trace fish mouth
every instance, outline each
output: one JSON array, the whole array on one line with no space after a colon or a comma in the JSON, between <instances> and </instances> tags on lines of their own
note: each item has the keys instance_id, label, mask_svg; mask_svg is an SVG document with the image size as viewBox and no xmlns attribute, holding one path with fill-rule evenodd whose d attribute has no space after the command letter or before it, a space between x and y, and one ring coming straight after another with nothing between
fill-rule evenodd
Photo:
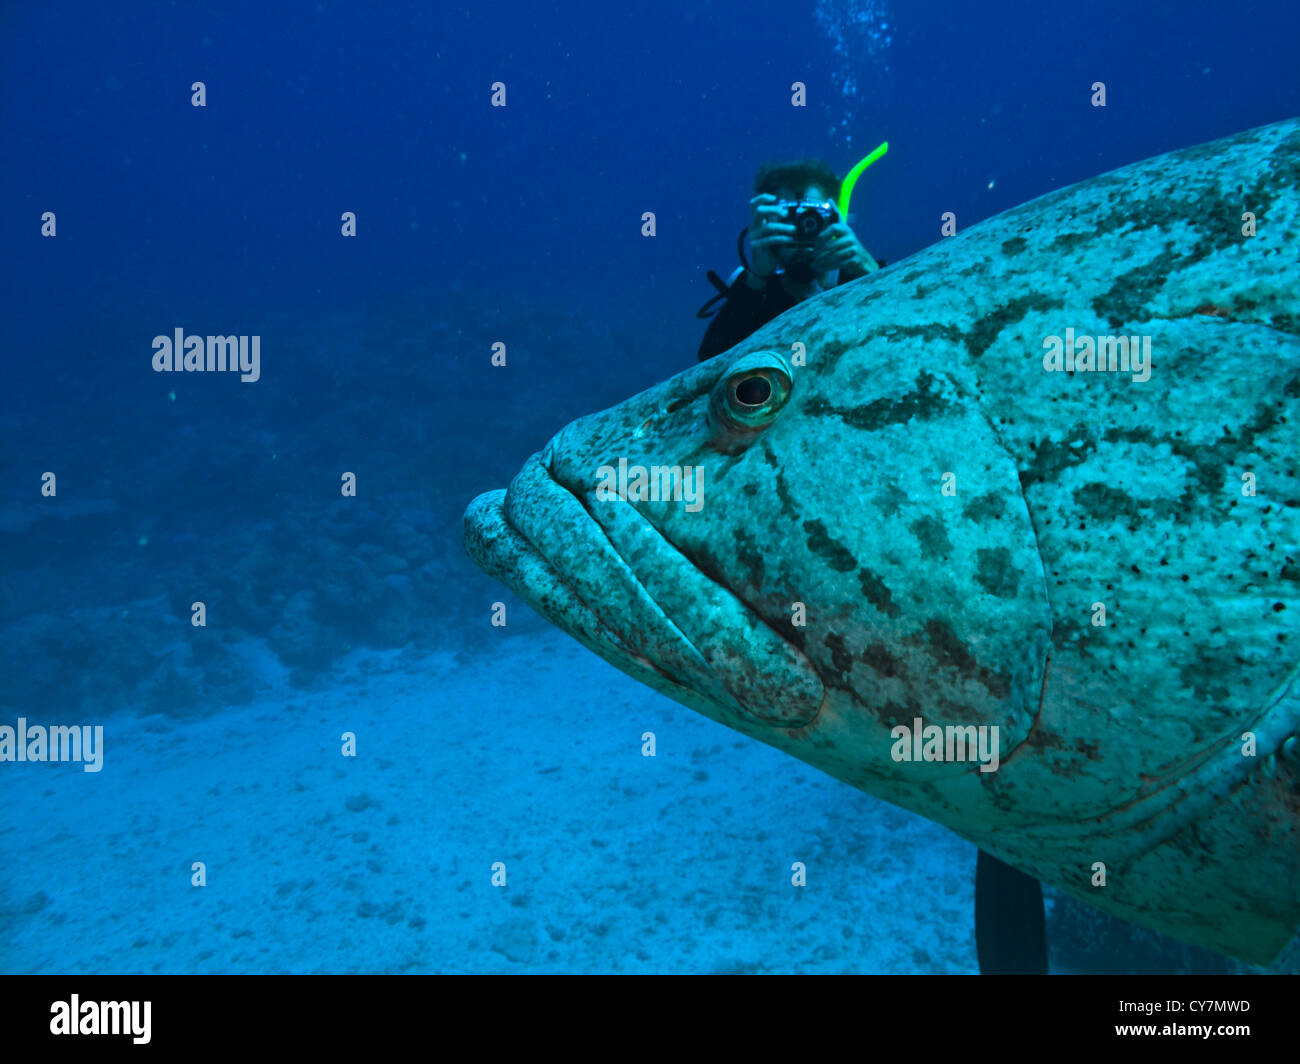
<instances>
[{"instance_id":1,"label":"fish mouth","mask_svg":"<svg viewBox=\"0 0 1300 1064\"><path fill-rule=\"evenodd\" d=\"M619 669L684 704L734 728L801 727L814 722L826 696L820 677L803 653L764 622L743 601L686 557L629 501L597 499L595 491L573 491L552 475L551 447L529 459L508 489L480 494L466 509L463 530L466 551L479 567L514 590L538 612Z\"/></svg>"}]
</instances>

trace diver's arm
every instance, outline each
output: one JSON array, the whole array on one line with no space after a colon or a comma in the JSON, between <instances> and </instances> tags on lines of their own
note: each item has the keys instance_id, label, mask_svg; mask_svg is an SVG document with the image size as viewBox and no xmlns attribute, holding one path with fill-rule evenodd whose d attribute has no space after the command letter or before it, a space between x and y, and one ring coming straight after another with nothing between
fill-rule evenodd
<instances>
[{"instance_id":1,"label":"diver's arm","mask_svg":"<svg viewBox=\"0 0 1300 1064\"><path fill-rule=\"evenodd\" d=\"M853 261L846 263L840 267L840 273L841 283L861 277L881 269L883 264L876 259L863 249L862 251L863 261Z\"/></svg>"},{"instance_id":2,"label":"diver's arm","mask_svg":"<svg viewBox=\"0 0 1300 1064\"><path fill-rule=\"evenodd\" d=\"M818 238L818 253L812 263L814 271L819 274L831 270L838 269L843 280L851 280L879 270L880 266L864 247L854 231L843 221L825 228Z\"/></svg>"}]
</instances>

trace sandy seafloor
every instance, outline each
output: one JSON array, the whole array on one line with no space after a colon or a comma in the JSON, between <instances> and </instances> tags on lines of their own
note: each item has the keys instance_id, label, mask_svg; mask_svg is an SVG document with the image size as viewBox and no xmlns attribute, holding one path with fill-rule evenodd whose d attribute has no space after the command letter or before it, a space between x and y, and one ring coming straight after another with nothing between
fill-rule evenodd
<instances>
[{"instance_id":1,"label":"sandy seafloor","mask_svg":"<svg viewBox=\"0 0 1300 1064\"><path fill-rule=\"evenodd\" d=\"M103 771L92 775L73 765L6 765L1 777L0 970L47 973L406 972L973 973L973 848L947 830L847 787L788 757L702 718L625 677L561 633L530 626L527 636L503 633L479 653L356 652L322 692L295 691L273 656L267 654L263 697L200 719L108 717ZM1245 971L1246 967L1144 932L1049 891L1053 971ZM207 886L190 886L193 861L206 862ZM357 757L340 755L344 731L357 733ZM793 861L805 862L807 886L790 885ZM657 735L657 757L640 754L644 731ZM506 886L492 885L492 865L506 864Z\"/></svg>"}]
</instances>

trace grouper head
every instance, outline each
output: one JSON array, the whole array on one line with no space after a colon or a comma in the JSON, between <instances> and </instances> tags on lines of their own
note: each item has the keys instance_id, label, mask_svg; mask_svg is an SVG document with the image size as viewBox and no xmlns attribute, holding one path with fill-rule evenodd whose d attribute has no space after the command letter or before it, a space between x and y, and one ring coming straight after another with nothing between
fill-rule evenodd
<instances>
[{"instance_id":1,"label":"grouper head","mask_svg":"<svg viewBox=\"0 0 1300 1064\"><path fill-rule=\"evenodd\" d=\"M1122 917L1254 961L1272 959L1300 927L1300 420L1300 126L1292 120L1148 160L1058 191L981 223L882 271L805 301L730 350L605 411L573 422L527 462L508 489L479 496L465 514L465 544L474 561L607 661L672 698L873 794L944 824L1011 865Z\"/></svg>"},{"instance_id":2,"label":"grouper head","mask_svg":"<svg viewBox=\"0 0 1300 1064\"><path fill-rule=\"evenodd\" d=\"M715 359L609 410L571 424L528 462L507 491L480 496L466 516L466 541L472 557L508 582L534 607L615 665L722 722L761 730L805 727L817 719L825 700L825 684L786 622L775 581L785 551L767 541L763 527L776 527L777 483L780 444L768 435L793 403L793 369L780 352L762 351L737 358Z\"/></svg>"}]
</instances>

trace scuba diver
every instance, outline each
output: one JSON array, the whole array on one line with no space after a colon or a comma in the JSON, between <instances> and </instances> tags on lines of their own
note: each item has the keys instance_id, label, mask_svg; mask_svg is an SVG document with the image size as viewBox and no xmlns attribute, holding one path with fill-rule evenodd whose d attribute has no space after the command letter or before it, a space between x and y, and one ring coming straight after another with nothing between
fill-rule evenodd
<instances>
[{"instance_id":1,"label":"scuba diver","mask_svg":"<svg viewBox=\"0 0 1300 1064\"><path fill-rule=\"evenodd\" d=\"M867 251L848 224L850 196L860 174L889 150L886 141L862 160L841 181L826 161L813 159L762 166L755 179L750 225L739 234L737 245L741 265L725 283L712 269L706 275L719 292L696 313L699 318L709 318L716 303L724 301L706 330L698 352L700 362L724 352L785 311L819 293L883 268ZM979 849L975 877L975 935L980 974L1048 974L1048 960L1042 885L1038 880ZM751 257L744 253L747 234Z\"/></svg>"},{"instance_id":2,"label":"scuba diver","mask_svg":"<svg viewBox=\"0 0 1300 1064\"><path fill-rule=\"evenodd\" d=\"M697 354L701 361L725 351L780 314L815 294L880 269L882 265L871 256L847 222L849 197L858 176L888 149L886 142L855 167L842 183L827 162L817 159L763 165L755 178L754 196L750 201L751 223L738 237L738 253L742 264L726 283L711 269L706 276L719 292L696 315L708 319L716 303L726 300L707 329ZM749 237L750 257L745 256L745 237Z\"/></svg>"}]
</instances>

